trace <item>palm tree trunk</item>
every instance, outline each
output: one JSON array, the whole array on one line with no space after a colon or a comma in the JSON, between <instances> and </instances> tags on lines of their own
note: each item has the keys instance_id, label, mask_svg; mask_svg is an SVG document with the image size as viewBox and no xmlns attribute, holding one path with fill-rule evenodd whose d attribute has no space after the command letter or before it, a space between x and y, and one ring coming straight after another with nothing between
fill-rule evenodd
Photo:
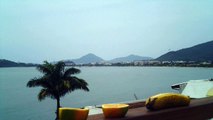
<instances>
[{"instance_id":1,"label":"palm tree trunk","mask_svg":"<svg viewBox=\"0 0 213 120\"><path fill-rule=\"evenodd\" d=\"M57 106L56 115L56 119L54 120L59 120L59 114L60 102L60 98L59 97L55 100L57 100Z\"/></svg>"}]
</instances>

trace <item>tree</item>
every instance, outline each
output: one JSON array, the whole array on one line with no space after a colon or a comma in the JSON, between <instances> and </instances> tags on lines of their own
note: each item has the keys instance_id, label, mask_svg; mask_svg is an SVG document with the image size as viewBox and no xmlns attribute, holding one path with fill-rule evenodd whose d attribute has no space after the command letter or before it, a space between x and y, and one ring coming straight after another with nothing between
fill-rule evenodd
<instances>
[{"instance_id":1,"label":"tree","mask_svg":"<svg viewBox=\"0 0 213 120\"><path fill-rule=\"evenodd\" d=\"M38 100L41 101L45 99L47 97L49 97L56 100L57 102L56 116L56 120L60 119L59 118L60 98L64 96L69 93L73 92L73 91L78 89L86 91L89 91L87 82L84 80L74 76L72 75L80 73L80 70L75 68L69 68L65 69L65 63L63 62L59 62L55 64L52 64L46 61L44 61L44 64L40 65L37 66L37 70L44 74L43 75L43 76L38 78L34 78L29 81L28 80L27 87L42 87L38 95Z\"/></svg>"}]
</instances>

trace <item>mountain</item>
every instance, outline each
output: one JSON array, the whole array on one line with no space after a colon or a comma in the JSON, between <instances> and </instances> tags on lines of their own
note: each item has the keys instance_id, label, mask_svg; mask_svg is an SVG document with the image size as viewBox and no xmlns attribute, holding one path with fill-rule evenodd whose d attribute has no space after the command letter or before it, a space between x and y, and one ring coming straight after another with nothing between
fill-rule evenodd
<instances>
[{"instance_id":1,"label":"mountain","mask_svg":"<svg viewBox=\"0 0 213 120\"><path fill-rule=\"evenodd\" d=\"M102 59L102 58L95 55L91 53L88 54L78 59L73 59L69 61L72 61L76 64L82 64L95 63L99 63L107 60ZM149 60L153 58L149 57L145 57L134 55L128 55L130 56L116 58L108 61L106 61L111 63L124 62L132 62L138 60Z\"/></svg>"},{"instance_id":2,"label":"mountain","mask_svg":"<svg viewBox=\"0 0 213 120\"><path fill-rule=\"evenodd\" d=\"M136 55L128 55L130 56L116 58L109 61L113 63L124 62L131 62L139 60L150 60L153 58L149 57L144 57Z\"/></svg>"},{"instance_id":3,"label":"mountain","mask_svg":"<svg viewBox=\"0 0 213 120\"><path fill-rule=\"evenodd\" d=\"M208 42L200 44L199 44L195 46L188 48L183 49L176 51L172 51L165 54L156 59L156 60L165 61L213 61L213 40Z\"/></svg>"},{"instance_id":4,"label":"mountain","mask_svg":"<svg viewBox=\"0 0 213 120\"><path fill-rule=\"evenodd\" d=\"M0 67L26 67L37 66L37 64L25 63L18 63L13 61L2 59L0 59Z\"/></svg>"},{"instance_id":5,"label":"mountain","mask_svg":"<svg viewBox=\"0 0 213 120\"><path fill-rule=\"evenodd\" d=\"M82 64L93 63L105 61L103 59L91 53L90 53L86 55L81 57L82 58L70 60L72 61L76 64Z\"/></svg>"}]
</instances>

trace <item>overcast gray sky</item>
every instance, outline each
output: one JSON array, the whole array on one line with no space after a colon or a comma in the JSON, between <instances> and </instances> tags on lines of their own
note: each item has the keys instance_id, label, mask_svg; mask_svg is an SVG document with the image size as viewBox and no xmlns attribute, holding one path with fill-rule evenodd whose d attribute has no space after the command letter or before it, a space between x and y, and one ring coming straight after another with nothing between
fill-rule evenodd
<instances>
[{"instance_id":1,"label":"overcast gray sky","mask_svg":"<svg viewBox=\"0 0 213 120\"><path fill-rule=\"evenodd\" d=\"M0 0L0 58L23 62L29 62L40 63L45 60L54 61L64 59L69 59L78 58L88 53L93 53L107 60L117 57L126 56L130 54L134 54L144 56L149 56L155 58L171 50L176 50L188 47L208 41L213 40L213 0Z\"/></svg>"}]
</instances>

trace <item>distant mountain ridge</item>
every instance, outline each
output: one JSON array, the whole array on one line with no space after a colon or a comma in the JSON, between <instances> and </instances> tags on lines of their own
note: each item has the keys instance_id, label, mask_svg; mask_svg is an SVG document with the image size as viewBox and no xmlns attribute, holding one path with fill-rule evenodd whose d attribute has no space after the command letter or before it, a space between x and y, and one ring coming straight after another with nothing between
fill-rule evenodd
<instances>
[{"instance_id":1,"label":"distant mountain ridge","mask_svg":"<svg viewBox=\"0 0 213 120\"><path fill-rule=\"evenodd\" d=\"M0 67L27 67L36 66L39 64L25 63L19 63L12 61L4 59L0 59Z\"/></svg>"},{"instance_id":2,"label":"distant mountain ridge","mask_svg":"<svg viewBox=\"0 0 213 120\"><path fill-rule=\"evenodd\" d=\"M105 61L103 59L91 53L90 53L86 55L81 57L82 58L75 59L70 60L72 61L76 64L82 64L95 63Z\"/></svg>"},{"instance_id":3,"label":"distant mountain ridge","mask_svg":"<svg viewBox=\"0 0 213 120\"><path fill-rule=\"evenodd\" d=\"M134 54L124 57L115 58L111 60L105 60L100 57L99 57L94 54L90 53L86 55L85 55L80 58L76 59L72 59L69 61L72 61L76 64L81 64L96 63L107 62L111 63L126 62L131 62L139 60L150 60L154 58L149 57L144 57L136 55L132 55Z\"/></svg>"},{"instance_id":4,"label":"distant mountain ridge","mask_svg":"<svg viewBox=\"0 0 213 120\"><path fill-rule=\"evenodd\" d=\"M124 57L121 57L110 60L109 62L113 63L124 62L131 62L139 60L150 60L154 58L148 57L144 57L136 55L132 55L134 54Z\"/></svg>"},{"instance_id":5,"label":"distant mountain ridge","mask_svg":"<svg viewBox=\"0 0 213 120\"><path fill-rule=\"evenodd\" d=\"M172 51L165 54L157 58L156 60L165 61L213 61L213 40L205 43L204 43L196 45L192 47L187 48L176 51Z\"/></svg>"},{"instance_id":6,"label":"distant mountain ridge","mask_svg":"<svg viewBox=\"0 0 213 120\"><path fill-rule=\"evenodd\" d=\"M209 61L213 62L213 40L208 42L196 45L191 47L169 52L163 55L154 60L165 61ZM131 62L143 60L152 60L152 58L150 57L144 57L136 55L132 55L134 54L125 57L121 57L115 58L111 60L105 60L100 57L99 57L94 54L90 53L77 59L61 60L64 61L66 65L84 64L95 63L99 63L103 62L112 63L127 62ZM4 59L0 59L0 67L25 67L36 66L39 64L25 63L20 63Z\"/></svg>"},{"instance_id":7,"label":"distant mountain ridge","mask_svg":"<svg viewBox=\"0 0 213 120\"><path fill-rule=\"evenodd\" d=\"M100 57L99 57L94 54L90 53L88 54L83 56L77 59L61 60L61 61L65 62L65 64L69 66L69 65L82 64L96 63L107 62L113 63L122 62L132 62L138 60L149 60L153 58L149 57L145 57L134 55L130 55L125 57L121 57L110 60L105 60ZM25 67L32 66L36 66L39 64L23 63L18 63L13 61L2 59L0 59L0 67ZM53 63L53 64L57 62L57 61L51 63Z\"/></svg>"}]
</instances>

